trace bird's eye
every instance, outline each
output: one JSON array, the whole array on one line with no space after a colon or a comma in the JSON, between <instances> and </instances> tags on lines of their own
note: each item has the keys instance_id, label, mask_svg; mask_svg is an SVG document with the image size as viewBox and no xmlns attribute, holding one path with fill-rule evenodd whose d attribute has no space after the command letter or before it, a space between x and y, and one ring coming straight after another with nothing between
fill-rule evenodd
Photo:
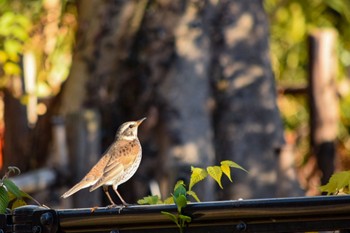
<instances>
[{"instance_id":1,"label":"bird's eye","mask_svg":"<svg viewBox=\"0 0 350 233\"><path fill-rule=\"evenodd\" d=\"M129 128L133 128L135 126L133 125L129 125Z\"/></svg>"}]
</instances>

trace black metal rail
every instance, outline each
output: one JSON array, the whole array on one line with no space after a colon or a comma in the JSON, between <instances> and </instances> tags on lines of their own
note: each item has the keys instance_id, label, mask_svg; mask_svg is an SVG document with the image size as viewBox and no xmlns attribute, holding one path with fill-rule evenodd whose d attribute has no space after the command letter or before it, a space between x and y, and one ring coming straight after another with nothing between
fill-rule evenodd
<instances>
[{"instance_id":1,"label":"black metal rail","mask_svg":"<svg viewBox=\"0 0 350 233\"><path fill-rule=\"evenodd\" d=\"M244 200L212 202L194 203L187 206L184 213L192 217L192 221L184 231L189 233L206 232L214 233L253 232L283 232L330 231L350 229L350 196L328 196L310 197ZM89 208L81 209L51 210L36 206L29 206L18 208L8 215L0 215L0 232L30 232L34 233L57 232L120 232L134 233L157 232L179 232L175 224L160 212L163 211L176 213L176 207L172 205L165 205L143 206L135 205L123 209L115 208L98 208L93 211Z\"/></svg>"}]
</instances>

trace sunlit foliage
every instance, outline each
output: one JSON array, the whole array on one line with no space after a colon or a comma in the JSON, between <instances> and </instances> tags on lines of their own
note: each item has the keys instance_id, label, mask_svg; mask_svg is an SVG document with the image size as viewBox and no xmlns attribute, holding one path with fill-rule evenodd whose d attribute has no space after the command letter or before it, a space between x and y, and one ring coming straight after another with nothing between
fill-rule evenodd
<instances>
[{"instance_id":1,"label":"sunlit foliage","mask_svg":"<svg viewBox=\"0 0 350 233\"><path fill-rule=\"evenodd\" d=\"M23 78L23 58L24 54L33 54L35 58L36 94L39 97L46 97L54 95L58 93L61 84L67 77L71 62L72 47L74 40L74 32L76 25L76 14L74 4L69 4L65 1L51 0L46 0L42 1L36 0L29 1L13 0L0 0L0 88L7 88L11 89L14 78ZM17 93L17 97L23 97L26 93Z\"/></svg>"},{"instance_id":2,"label":"sunlit foliage","mask_svg":"<svg viewBox=\"0 0 350 233\"><path fill-rule=\"evenodd\" d=\"M314 28L334 28L338 33L338 38L337 51L339 68L337 80L339 88L341 115L341 120L339 138L343 141L349 140L350 124L350 105L349 84L348 80L350 64L350 25L350 0L312 0L308 1L298 0L265 0L264 3L270 22L270 42L272 63L278 86L307 86L308 46L307 36ZM280 109L285 123L285 129L293 131L299 130L308 124L308 108L305 96L281 96L279 102Z\"/></svg>"}]
</instances>

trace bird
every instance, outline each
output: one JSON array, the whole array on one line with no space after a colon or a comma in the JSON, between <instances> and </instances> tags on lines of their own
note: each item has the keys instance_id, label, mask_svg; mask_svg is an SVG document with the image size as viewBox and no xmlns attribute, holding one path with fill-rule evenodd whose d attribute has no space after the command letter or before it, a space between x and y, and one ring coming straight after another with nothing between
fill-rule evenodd
<instances>
[{"instance_id":1,"label":"bird","mask_svg":"<svg viewBox=\"0 0 350 233\"><path fill-rule=\"evenodd\" d=\"M109 147L98 162L95 164L82 180L62 195L61 198L66 198L79 191L85 188L90 187L89 191L91 192L102 186L105 193L111 203L110 207L115 207L116 205L108 192L108 186L112 186L114 191L118 196L124 207L129 205L120 194L117 189L119 185L124 183L130 179L136 172L141 162L142 154L142 148L137 135L139 125L146 119L145 117L136 121L131 121L123 123L118 129L113 143Z\"/></svg>"}]
</instances>

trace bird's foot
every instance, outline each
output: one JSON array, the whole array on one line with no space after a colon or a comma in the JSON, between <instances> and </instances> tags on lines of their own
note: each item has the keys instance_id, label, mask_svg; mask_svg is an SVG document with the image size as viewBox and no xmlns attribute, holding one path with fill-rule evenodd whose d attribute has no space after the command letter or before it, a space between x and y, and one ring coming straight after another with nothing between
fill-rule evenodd
<instances>
[{"instance_id":1,"label":"bird's foot","mask_svg":"<svg viewBox=\"0 0 350 233\"><path fill-rule=\"evenodd\" d=\"M120 209L118 210L119 214L120 214L122 210L128 206L130 205L126 203L125 203L121 205L113 204L107 206L108 209L116 208ZM128 205L125 205L126 204Z\"/></svg>"},{"instance_id":2,"label":"bird's foot","mask_svg":"<svg viewBox=\"0 0 350 233\"><path fill-rule=\"evenodd\" d=\"M133 205L125 202L124 202L123 201L122 206L125 207L123 208Z\"/></svg>"},{"instance_id":3,"label":"bird's foot","mask_svg":"<svg viewBox=\"0 0 350 233\"><path fill-rule=\"evenodd\" d=\"M112 205L108 205L107 208L108 209L110 209L120 207L120 205L114 204L110 204Z\"/></svg>"},{"instance_id":4,"label":"bird's foot","mask_svg":"<svg viewBox=\"0 0 350 233\"><path fill-rule=\"evenodd\" d=\"M97 207L93 207L89 210L91 210L91 213L96 212L94 211L100 207L95 206Z\"/></svg>"}]
</instances>

